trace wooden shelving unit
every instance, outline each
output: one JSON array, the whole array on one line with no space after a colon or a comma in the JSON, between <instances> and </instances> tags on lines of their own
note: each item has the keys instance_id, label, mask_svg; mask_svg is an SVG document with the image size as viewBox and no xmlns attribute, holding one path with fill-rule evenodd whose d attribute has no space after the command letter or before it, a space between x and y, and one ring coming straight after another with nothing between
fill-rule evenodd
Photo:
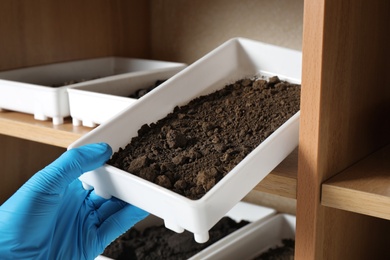
<instances>
[{"instance_id":1,"label":"wooden shelving unit","mask_svg":"<svg viewBox=\"0 0 390 260\"><path fill-rule=\"evenodd\" d=\"M380 218L374 218L368 215L325 206L321 203L329 193L330 188L336 189L338 185L321 185L328 180L332 181L333 176L337 182L339 173L381 148L389 143L390 120L388 119L390 94L390 80L380 75L386 75L390 65L389 60L390 29L387 17L390 10L390 2L378 0L367 3L361 0L353 1L321 0L304 0L303 59L300 134L298 157L297 192L297 206L296 259L386 259L390 258L385 241L389 241L390 222ZM345 197L353 197L357 190L343 189L332 201L338 200L343 201ZM366 167L366 179L375 178L376 173L371 170L376 168L375 161L370 161ZM348 177L342 173L340 178L350 178L352 183L356 172L351 172ZM373 208L362 201L361 207ZM363 197L377 196L368 192Z\"/></svg>"},{"instance_id":2,"label":"wooden shelving unit","mask_svg":"<svg viewBox=\"0 0 390 260\"><path fill-rule=\"evenodd\" d=\"M390 79L387 75L390 70L390 25L388 21L390 1L374 0L369 2L361 0L348 1L330 0L264 1L249 0L239 1L184 1L144 0L90 1L36 2L16 0L0 2L0 15L4 22L0 23L0 70L4 70L55 62L112 55L168 60L191 63L229 38L240 36L262 41L272 36L269 31L285 35L294 41L294 35L302 32L288 26L303 9L303 25L302 48L303 56L300 136L298 149L291 154L268 176L254 190L295 200L297 221L295 259L390 259L388 244L390 240L390 175ZM54 126L49 122L35 121L32 116L14 112L0 112L0 154L4 159L0 170L1 186L1 200L38 169L46 165L71 143L92 129L83 127L74 127L68 118L64 125ZM286 42L282 39L271 42L282 46ZM18 163L23 156L25 163Z\"/></svg>"}]
</instances>

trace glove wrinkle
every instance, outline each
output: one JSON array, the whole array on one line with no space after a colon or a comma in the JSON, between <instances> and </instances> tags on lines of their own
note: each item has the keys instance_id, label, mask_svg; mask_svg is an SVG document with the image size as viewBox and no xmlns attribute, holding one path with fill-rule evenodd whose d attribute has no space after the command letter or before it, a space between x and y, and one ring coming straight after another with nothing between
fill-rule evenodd
<instances>
[{"instance_id":1,"label":"glove wrinkle","mask_svg":"<svg viewBox=\"0 0 390 260\"><path fill-rule=\"evenodd\" d=\"M94 190L90 190L90 191L86 199L87 202L91 204L91 208L98 209L99 209L101 205L107 201L108 200L104 198L97 195Z\"/></svg>"}]
</instances>

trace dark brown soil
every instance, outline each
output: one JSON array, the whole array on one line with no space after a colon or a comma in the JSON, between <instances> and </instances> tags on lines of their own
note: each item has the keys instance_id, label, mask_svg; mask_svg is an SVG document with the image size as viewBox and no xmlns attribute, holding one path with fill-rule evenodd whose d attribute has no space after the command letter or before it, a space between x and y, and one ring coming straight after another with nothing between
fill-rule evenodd
<instances>
[{"instance_id":1,"label":"dark brown soil","mask_svg":"<svg viewBox=\"0 0 390 260\"><path fill-rule=\"evenodd\" d=\"M249 223L246 221L242 221L238 223L228 217L224 217L209 231L210 239L206 243L200 244L195 241L192 233L185 231L182 233L176 233L166 228L163 225L150 227L146 229L142 232L134 228L131 229L123 235L112 242L105 250L103 255L118 260L124 259L128 260L137 259L139 260L166 259L174 260L187 259L226 236Z\"/></svg>"},{"instance_id":2,"label":"dark brown soil","mask_svg":"<svg viewBox=\"0 0 390 260\"><path fill-rule=\"evenodd\" d=\"M99 78L98 76L97 78L89 79L72 80L69 81L56 84L52 84L51 87L55 87L53 88L59 87L71 85L79 83L84 82L95 79Z\"/></svg>"},{"instance_id":3,"label":"dark brown soil","mask_svg":"<svg viewBox=\"0 0 390 260\"><path fill-rule=\"evenodd\" d=\"M226 86L222 89L211 94L194 99L184 106L175 108L173 112L157 122L142 126L138 132L138 136L133 138L129 144L115 153L108 163L191 199L199 199L205 194L240 162L247 155L300 109L300 85L292 84L282 81L277 77L273 77L268 80L261 78L250 79L246 78Z\"/></svg>"},{"instance_id":4,"label":"dark brown soil","mask_svg":"<svg viewBox=\"0 0 390 260\"><path fill-rule=\"evenodd\" d=\"M283 239L282 241L283 245L281 246L277 246L269 249L265 252L260 255L252 260L292 260L294 259L295 241L296 240L290 239Z\"/></svg>"},{"instance_id":5,"label":"dark brown soil","mask_svg":"<svg viewBox=\"0 0 390 260\"><path fill-rule=\"evenodd\" d=\"M151 91L152 90L157 87L161 84L165 82L167 80L158 80L154 83L155 84L149 87L145 88L143 88L139 89L132 94L128 96L131 98L138 99L140 98Z\"/></svg>"}]
</instances>

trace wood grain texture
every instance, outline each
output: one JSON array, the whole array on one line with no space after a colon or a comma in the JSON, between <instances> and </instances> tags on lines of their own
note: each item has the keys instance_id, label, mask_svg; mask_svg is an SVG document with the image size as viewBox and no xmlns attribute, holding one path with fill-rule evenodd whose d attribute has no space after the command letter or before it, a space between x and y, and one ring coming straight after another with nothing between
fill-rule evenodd
<instances>
[{"instance_id":1,"label":"wood grain texture","mask_svg":"<svg viewBox=\"0 0 390 260\"><path fill-rule=\"evenodd\" d=\"M296 199L297 178L298 158L298 149L296 149L284 160L268 175L254 188L254 190L293 199Z\"/></svg>"},{"instance_id":2,"label":"wood grain texture","mask_svg":"<svg viewBox=\"0 0 390 260\"><path fill-rule=\"evenodd\" d=\"M127 1L115 0L111 1L103 0L89 0L79 1L75 0L63 1L41 0L34 1L14 0L2 0L0 4L0 71L18 68L65 61L107 56L148 57L148 51L149 1L137 0Z\"/></svg>"},{"instance_id":3,"label":"wood grain texture","mask_svg":"<svg viewBox=\"0 0 390 260\"><path fill-rule=\"evenodd\" d=\"M368 221L366 216L341 211L321 206L321 183L389 142L390 121L388 115L390 111L390 96L389 79L382 76L389 70L389 37L389 27L387 19L390 2L377 0L367 3L363 1L307 0L304 7L303 58L301 120L299 151L297 198L297 216L296 255L297 259L368 259L371 254L379 256L383 254L388 257L387 247L378 247L382 238L388 241L388 235L374 228L381 228L375 224L376 219ZM377 237L367 240L368 232L377 233ZM353 226L352 230L345 231L344 225ZM365 246L356 250L358 244ZM382 227L386 231L387 225ZM368 228L371 224L373 229Z\"/></svg>"},{"instance_id":4,"label":"wood grain texture","mask_svg":"<svg viewBox=\"0 0 390 260\"><path fill-rule=\"evenodd\" d=\"M35 173L43 168L54 160L63 153L66 149L58 147L30 141L3 135L0 134L0 178L0 205L8 198Z\"/></svg>"},{"instance_id":5,"label":"wood grain texture","mask_svg":"<svg viewBox=\"0 0 390 260\"><path fill-rule=\"evenodd\" d=\"M390 146L387 146L372 154L325 182L322 186L322 205L385 219L390 220Z\"/></svg>"},{"instance_id":6,"label":"wood grain texture","mask_svg":"<svg viewBox=\"0 0 390 260\"><path fill-rule=\"evenodd\" d=\"M304 2L303 39L302 54L303 52L302 77L300 132L298 158L297 195L296 245L295 254L295 259L320 259L317 252L321 249L316 247L316 237L319 236L317 229L317 219L319 200L318 166L319 152L318 148L319 136L318 130L320 119L320 100L322 61L324 14L324 1L311 1L309 0Z\"/></svg>"},{"instance_id":7,"label":"wood grain texture","mask_svg":"<svg viewBox=\"0 0 390 260\"><path fill-rule=\"evenodd\" d=\"M277 212L290 214L295 216L296 212L296 199L294 199L286 197L273 194L274 193L263 192L256 189L254 189L248 193L243 199L243 201L275 209Z\"/></svg>"},{"instance_id":8,"label":"wood grain texture","mask_svg":"<svg viewBox=\"0 0 390 260\"><path fill-rule=\"evenodd\" d=\"M73 142L93 129L91 128L80 126L73 126L71 118L67 118L64 120L64 124L58 125L53 125L51 121L43 121L35 120L32 115L9 111L0 111L0 134L7 135L19 138L65 148L69 146Z\"/></svg>"}]
</instances>

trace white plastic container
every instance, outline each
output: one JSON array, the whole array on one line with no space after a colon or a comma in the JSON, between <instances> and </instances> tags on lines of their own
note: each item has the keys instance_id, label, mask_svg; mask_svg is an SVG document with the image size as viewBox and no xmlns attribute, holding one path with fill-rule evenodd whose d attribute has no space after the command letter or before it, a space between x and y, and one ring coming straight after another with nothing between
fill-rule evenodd
<instances>
[{"instance_id":1,"label":"white plastic container","mask_svg":"<svg viewBox=\"0 0 390 260\"><path fill-rule=\"evenodd\" d=\"M220 240L214 244L208 247L189 259L190 260L204 260L208 259L219 260L232 259L251 260L265 252L269 249L277 246L281 246L282 239L295 239L296 221L296 217L288 214L278 214L273 217L251 223L236 231L230 235Z\"/></svg>"},{"instance_id":2,"label":"white plastic container","mask_svg":"<svg viewBox=\"0 0 390 260\"><path fill-rule=\"evenodd\" d=\"M166 80L187 66L183 64L179 63L167 63L167 68L156 69L148 71L140 71L132 73L131 76L120 76L114 79L107 79L107 78L95 80L92 84L88 82L79 84L67 89L69 96L70 114L72 118L73 125L77 126L81 125L89 127L93 127L104 122L138 100L138 99L128 97L139 89L148 88L155 85L156 81L161 80Z\"/></svg>"},{"instance_id":3,"label":"white plastic container","mask_svg":"<svg viewBox=\"0 0 390 260\"><path fill-rule=\"evenodd\" d=\"M80 84L93 84L96 80L104 78L110 79L131 77L133 73L144 71L149 71L175 67L183 65L177 63L139 59L115 57L106 57L102 58L74 61L31 67L0 72L0 111L3 109L31 114L38 120L47 120L51 118L54 125L58 125L63 123L65 117L69 116L70 112L67 89L69 86L52 87L55 85L61 85L67 82L76 82L88 80L88 83L76 83L71 86L76 86Z\"/></svg>"},{"instance_id":4,"label":"white plastic container","mask_svg":"<svg viewBox=\"0 0 390 260\"><path fill-rule=\"evenodd\" d=\"M83 174L80 178L86 188L94 187L96 193L104 197L114 196L137 206L163 219L167 228L180 233L185 229L193 233L197 242L204 242L208 240L208 230L216 223L286 157L297 147L299 132L299 111L272 134L245 158L199 200L192 200L110 165L105 165L93 171ZM226 42L168 80L160 87L113 118L87 134L69 146L69 149L89 143L104 142L110 144L114 151L127 145L143 124L149 124L157 121L173 111L174 107L184 105L198 96L207 94L224 87L227 83L259 73L270 75L277 75L282 79L295 83L300 83L301 73L301 56L300 52L274 46L242 38L236 38Z\"/></svg>"},{"instance_id":5,"label":"white plastic container","mask_svg":"<svg viewBox=\"0 0 390 260\"><path fill-rule=\"evenodd\" d=\"M237 222L244 221L252 222L239 229L213 244L192 257L191 259L201 259L205 256L209 255L210 250L207 249L212 248L219 248L227 244L231 241L230 237L236 237L235 234L243 229L247 230L246 226L253 226L254 222L257 225L271 218L276 215L276 210L271 208L261 206L246 202L240 201L225 215ZM151 214L148 218L138 223L134 226L139 230L143 230L148 227L154 226L158 226L163 224L163 220L152 215ZM112 259L101 255L96 258L96 260ZM203 251L207 250L207 254L204 254ZM222 244L219 242L223 242ZM217 245L220 244L220 246Z\"/></svg>"}]
</instances>

